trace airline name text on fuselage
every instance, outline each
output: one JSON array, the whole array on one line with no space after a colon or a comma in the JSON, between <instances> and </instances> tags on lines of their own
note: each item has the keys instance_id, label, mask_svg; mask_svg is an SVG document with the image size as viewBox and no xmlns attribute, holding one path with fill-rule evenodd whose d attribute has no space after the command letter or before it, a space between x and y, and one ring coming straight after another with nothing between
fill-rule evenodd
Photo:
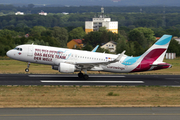
<instances>
[{"instance_id":1,"label":"airline name text on fuselage","mask_svg":"<svg viewBox=\"0 0 180 120\"><path fill-rule=\"evenodd\" d=\"M41 49L35 49L34 58L34 60L39 61L41 60L46 61L52 61L53 58L60 59L66 59L66 56L62 55L61 54L65 53L61 51L56 51Z\"/></svg>"}]
</instances>

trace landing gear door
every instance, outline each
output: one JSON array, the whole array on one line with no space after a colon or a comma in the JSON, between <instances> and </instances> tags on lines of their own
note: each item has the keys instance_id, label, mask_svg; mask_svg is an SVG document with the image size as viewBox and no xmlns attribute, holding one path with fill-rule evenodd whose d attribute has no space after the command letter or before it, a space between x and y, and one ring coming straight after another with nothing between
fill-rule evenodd
<instances>
[{"instance_id":1,"label":"landing gear door","mask_svg":"<svg viewBox=\"0 0 180 120\"><path fill-rule=\"evenodd\" d=\"M29 47L28 48L28 52L27 56L32 57L33 55L33 47L31 46Z\"/></svg>"}]
</instances>

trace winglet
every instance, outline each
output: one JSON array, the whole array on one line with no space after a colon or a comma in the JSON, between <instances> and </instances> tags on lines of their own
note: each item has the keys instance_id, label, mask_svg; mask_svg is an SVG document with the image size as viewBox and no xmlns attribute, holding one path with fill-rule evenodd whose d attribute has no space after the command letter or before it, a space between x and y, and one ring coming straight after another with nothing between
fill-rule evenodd
<instances>
[{"instance_id":1,"label":"winglet","mask_svg":"<svg viewBox=\"0 0 180 120\"><path fill-rule=\"evenodd\" d=\"M90 52L96 52L97 48L98 50L99 45L98 45Z\"/></svg>"}]
</instances>

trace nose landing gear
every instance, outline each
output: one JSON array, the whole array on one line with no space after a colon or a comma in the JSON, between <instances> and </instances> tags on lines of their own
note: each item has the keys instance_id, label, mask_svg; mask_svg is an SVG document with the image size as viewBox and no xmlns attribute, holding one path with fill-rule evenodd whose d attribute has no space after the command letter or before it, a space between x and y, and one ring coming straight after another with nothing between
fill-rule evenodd
<instances>
[{"instance_id":1,"label":"nose landing gear","mask_svg":"<svg viewBox=\"0 0 180 120\"><path fill-rule=\"evenodd\" d=\"M25 72L29 72L30 62L28 62L27 69L26 67Z\"/></svg>"}]
</instances>

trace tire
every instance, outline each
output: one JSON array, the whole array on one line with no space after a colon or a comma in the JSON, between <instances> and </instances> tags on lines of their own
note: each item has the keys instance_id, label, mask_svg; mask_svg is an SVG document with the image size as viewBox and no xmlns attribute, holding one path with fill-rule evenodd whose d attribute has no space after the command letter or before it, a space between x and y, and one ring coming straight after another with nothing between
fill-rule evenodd
<instances>
[{"instance_id":1,"label":"tire","mask_svg":"<svg viewBox=\"0 0 180 120\"><path fill-rule=\"evenodd\" d=\"M27 68L26 67L25 72L29 72L29 69Z\"/></svg>"},{"instance_id":2,"label":"tire","mask_svg":"<svg viewBox=\"0 0 180 120\"><path fill-rule=\"evenodd\" d=\"M83 73L78 73L78 77L81 78L83 78Z\"/></svg>"}]
</instances>

